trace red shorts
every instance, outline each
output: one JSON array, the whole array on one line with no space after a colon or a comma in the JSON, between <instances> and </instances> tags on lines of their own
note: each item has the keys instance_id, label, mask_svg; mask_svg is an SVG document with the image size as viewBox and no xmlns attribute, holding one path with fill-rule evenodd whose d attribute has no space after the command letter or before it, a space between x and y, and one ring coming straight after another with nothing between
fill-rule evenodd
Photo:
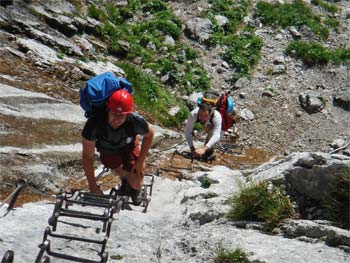
<instances>
[{"instance_id":1,"label":"red shorts","mask_svg":"<svg viewBox=\"0 0 350 263\"><path fill-rule=\"evenodd\" d=\"M109 154L102 152L100 152L100 158L103 165L107 168L114 169L118 168L122 165L123 169L130 172L133 166L140 155L140 150L138 138L136 136L134 143L134 147L130 149L126 149L121 152L122 153L116 154Z\"/></svg>"}]
</instances>

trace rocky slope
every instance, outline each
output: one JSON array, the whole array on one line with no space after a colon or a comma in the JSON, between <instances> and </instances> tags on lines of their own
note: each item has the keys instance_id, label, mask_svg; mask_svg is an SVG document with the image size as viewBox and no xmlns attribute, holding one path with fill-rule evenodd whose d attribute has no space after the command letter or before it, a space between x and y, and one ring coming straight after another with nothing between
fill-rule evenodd
<instances>
[{"instance_id":1,"label":"rocky slope","mask_svg":"<svg viewBox=\"0 0 350 263\"><path fill-rule=\"evenodd\" d=\"M263 39L262 57L250 80L244 78L233 84L226 83L234 69L223 67L225 63L219 55L223 50L219 47L209 49L194 40L185 37L181 40L188 43L201 54L201 61L212 79L213 88L232 92L239 110L247 109L254 114L249 116L243 115L246 119L236 125L241 135L239 143L246 147L260 147L275 155L299 151L331 151L330 144L337 139L349 140L349 111L343 108L335 106L334 99L341 96L346 108L349 103L350 77L348 66L329 65L321 67L306 67L301 61L285 55L284 51L287 45L294 37L290 29L275 29L263 26L251 17L253 6L245 22L256 25L256 34ZM64 20L64 15L75 10L69 2L58 5L48 2L45 9L35 2L30 7L40 14L48 24L44 24L23 6L14 1L13 5L1 8L2 20L1 46L1 62L2 82L31 90L43 92L56 98L63 98L78 103L78 90L97 68L97 64L79 62L66 56L62 60L38 43L67 50L74 56L89 55L95 50L103 48L103 43L99 43L93 36L86 33L92 31L95 26L90 20L86 22ZM338 32L331 31L329 39L324 43L329 47L347 47L350 41L348 20L349 6L348 1L339 1L340 12L336 16L340 23ZM191 18L196 17L209 6L206 1L176 1L168 3L184 24ZM299 99L300 94L308 95L312 91L315 97L321 98L325 103L323 109L310 114L300 106ZM65 31L69 21L81 36L75 35L67 39ZM307 30L298 33L303 40L309 40L311 37ZM320 8L310 5L316 12L323 12ZM117 58L107 57L112 63ZM81 35L81 28L85 28L85 32ZM46 61L40 58L40 52ZM29 41L36 38L38 42ZM35 29L42 27L42 31ZM55 25L60 31L55 30Z\"/></svg>"},{"instance_id":2,"label":"rocky slope","mask_svg":"<svg viewBox=\"0 0 350 263\"><path fill-rule=\"evenodd\" d=\"M284 237L295 238L293 234L268 237L247 226L248 230L238 230L225 220L217 220L228 208L222 202L235 189L238 178L244 180L241 173L254 175L262 170L262 177L267 174L281 176L286 166L293 167L288 161L293 158L289 157L273 170L262 168L255 173L251 170L240 172L227 169L251 169L276 157L295 152L323 151L328 152L341 148L338 152L349 156L350 128L349 104L350 98L350 72L348 66L329 65L320 67L306 67L301 61L286 55L284 51L289 41L295 38L295 34L305 40L311 39L307 29L296 32L290 29L279 29L263 26L258 19L253 20L252 15L256 1L244 21L255 26L255 33L263 39L262 56L250 79L242 78L232 85L227 82L234 70L220 57L221 47L207 48L201 43L183 34L180 39L197 50L204 67L211 76L213 88L230 92L234 98L242 119L235 125L241 137L237 140L225 139L232 148L223 153L218 152L218 159L210 165L188 162L166 150L167 146L182 150L187 147L184 143L174 146L182 140L181 133L157 127L157 134L150 158L149 171L154 171L156 167L163 167L169 178L186 178L185 183L163 179L156 180L156 192L149 215L134 215L125 210L117 221L122 240L115 232L108 250L116 255L123 254L125 262L205 262L213 257L213 248L219 246L227 248L242 247L251 254L250 262L347 262L348 230L345 234L337 232L345 246L337 248L326 246L323 241L334 230L325 227L322 222L316 228L321 230L314 234L315 225L291 222L285 226L286 231L306 233L290 241ZM79 90L91 76L109 70L117 73L122 71L113 64L118 58L102 53L107 45L95 37L97 20L72 16L76 11L74 4L80 4L83 12L86 8L85 1L0 1L0 85L0 195L2 200L12 191L14 182L19 178L26 178L32 188L26 192L21 203L42 198L43 194L50 193L73 186L85 187L80 160L80 131L85 120L78 104ZM29 242L15 238L20 235L34 237L36 241L18 250L19 262L32 262L52 207L31 204L1 219L0 230L0 258L10 243L21 248L21 242ZM324 44L330 47L350 47L349 20L350 7L348 1L339 1L340 12L335 15L340 21L339 32L331 32L330 37ZM207 1L183 1L166 1L184 23L197 16L209 6ZM199 179L205 172L193 173L202 170L212 169L211 165L223 165L227 168L215 167L212 177L219 182L214 188L219 197L209 201L204 198L206 191L199 187ZM21 228L15 229L22 221L34 219L38 224L27 232ZM106 190L117 181L113 178L109 178L103 183ZM301 162L314 165L313 155ZM348 159L338 156L333 158L347 165ZM142 248L135 255L134 250L135 240L139 240L136 246ZM301 107L300 99L310 102ZM202 225L201 218L212 218ZM315 11L322 12L320 8L310 4ZM177 214L176 218L167 218L170 213ZM138 227L145 232L132 232ZM125 1L114 1L119 6Z\"/></svg>"},{"instance_id":3,"label":"rocky slope","mask_svg":"<svg viewBox=\"0 0 350 263\"><path fill-rule=\"evenodd\" d=\"M138 207L132 207L133 211L123 210L115 214L106 248L109 255L108 262L147 262L151 263L184 262L198 263L203 262L213 262L217 251L221 249L232 250L239 248L248 254L248 262L284 263L295 262L310 262L319 263L348 262L349 258L350 232L329 225L328 221L291 220L285 221L272 235L263 234L260 222L228 221L223 215L229 208L225 201L232 193L237 191L245 179L240 171L234 171L222 166L214 166L202 171L190 173L182 180L173 180L162 177L155 177L152 199L146 214ZM54 204L48 201L27 204L22 208L18 208L4 216L6 209L0 209L0 233L2 233L0 243L0 255L10 248L15 252L15 262L33 262L39 253L39 246L43 241L42 236L48 224L47 219L52 216ZM61 216L58 221L55 233L102 240L105 235L102 231L102 222L72 218ZM72 241L68 242L54 237L48 237L51 242L51 251L83 258L98 260L97 252L102 245ZM287 173L287 168L293 167L295 161L311 157L307 154L291 156L289 159L263 167L251 176L255 181L272 174ZM202 187L203 179L212 182L209 187ZM329 162L338 163L340 156L333 156ZM96 209L86 207L82 210L96 213ZM51 257L52 262L68 262ZM350 166L350 158L342 160ZM314 169L325 169L316 165ZM69 209L78 209L75 205ZM31 222L29 227L25 222Z\"/></svg>"},{"instance_id":4,"label":"rocky slope","mask_svg":"<svg viewBox=\"0 0 350 263\"><path fill-rule=\"evenodd\" d=\"M252 16L253 8L245 21L256 26L256 34L263 39L262 56L250 80L243 78L231 86L226 82L232 73L232 69L225 69L224 62L219 55L223 48L207 49L197 43L192 43L193 46L202 52L202 60L207 70L211 74L213 81L213 88L231 91L240 110L247 109L252 111L254 117L248 117L236 125L241 135L240 143L247 147L260 147L274 154L282 154L297 151L330 151L332 142L337 139L342 139L348 142L350 133L349 119L349 112L340 107L335 106L334 99L341 93L348 102L350 91L350 75L348 66L340 66L328 65L324 67L307 67L300 61L286 55L285 50L289 42L296 38L291 29L279 29L262 26L258 20L253 20ZM349 2L343 1L336 4L342 9L336 17L341 21L339 32L332 31L329 38L326 42L326 46L333 48L338 47L349 47L350 40L348 19L349 15ZM185 1L176 1L171 4L181 18L185 22L199 14L201 10L208 8L208 3L204 1L196 1L192 3ZM315 113L309 113L302 108L299 102L299 95L312 92L325 100L325 108ZM309 31L305 30L297 33L302 40L308 40L312 38ZM320 8L310 5L317 12L323 12ZM286 3L293 1L282 1Z\"/></svg>"}]
</instances>

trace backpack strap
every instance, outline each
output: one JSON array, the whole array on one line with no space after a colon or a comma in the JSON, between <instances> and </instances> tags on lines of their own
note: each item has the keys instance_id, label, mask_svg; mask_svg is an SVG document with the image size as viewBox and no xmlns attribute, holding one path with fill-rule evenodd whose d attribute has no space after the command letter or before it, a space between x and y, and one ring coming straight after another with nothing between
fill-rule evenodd
<instances>
[{"instance_id":1,"label":"backpack strap","mask_svg":"<svg viewBox=\"0 0 350 263\"><path fill-rule=\"evenodd\" d=\"M222 93L224 94L221 94L219 100L218 99L217 109L220 113L222 117L222 130L225 131L226 131L232 126L233 122L232 118L229 115L227 111L228 105L227 98L228 100L228 98L226 93Z\"/></svg>"}]
</instances>

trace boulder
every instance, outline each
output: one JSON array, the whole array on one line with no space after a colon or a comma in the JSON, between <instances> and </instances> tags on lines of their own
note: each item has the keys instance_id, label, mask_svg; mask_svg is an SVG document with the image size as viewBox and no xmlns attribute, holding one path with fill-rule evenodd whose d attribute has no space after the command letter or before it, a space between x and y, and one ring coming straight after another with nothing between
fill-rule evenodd
<instances>
[{"instance_id":1,"label":"boulder","mask_svg":"<svg viewBox=\"0 0 350 263\"><path fill-rule=\"evenodd\" d=\"M347 90L349 91L345 91L339 92L334 96L333 103L336 106L340 107L345 110L350 111L350 89Z\"/></svg>"},{"instance_id":2,"label":"boulder","mask_svg":"<svg viewBox=\"0 0 350 263\"><path fill-rule=\"evenodd\" d=\"M210 35L212 32L212 28L213 24L212 23L209 19L196 17L198 18L193 18L188 21L187 20L185 32L192 38L199 41L201 43L209 39Z\"/></svg>"},{"instance_id":3,"label":"boulder","mask_svg":"<svg viewBox=\"0 0 350 263\"><path fill-rule=\"evenodd\" d=\"M249 177L253 182L269 180L278 185L283 184L288 184L295 191L299 194L315 200L322 201L325 195L333 186L339 176L345 172L350 172L350 158L343 155L322 153L320 152L303 152L299 153L294 153L279 161L263 165L257 168Z\"/></svg>"},{"instance_id":4,"label":"boulder","mask_svg":"<svg viewBox=\"0 0 350 263\"><path fill-rule=\"evenodd\" d=\"M312 113L316 113L322 110L325 106L325 100L318 92L310 91L308 92L299 94L299 102L302 108L307 112L311 114Z\"/></svg>"}]
</instances>

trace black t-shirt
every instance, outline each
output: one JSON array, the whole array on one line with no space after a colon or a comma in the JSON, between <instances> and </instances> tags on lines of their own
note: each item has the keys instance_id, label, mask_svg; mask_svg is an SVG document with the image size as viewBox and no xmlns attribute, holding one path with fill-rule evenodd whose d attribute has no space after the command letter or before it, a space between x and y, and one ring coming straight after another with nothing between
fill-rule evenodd
<instances>
[{"instance_id":1,"label":"black t-shirt","mask_svg":"<svg viewBox=\"0 0 350 263\"><path fill-rule=\"evenodd\" d=\"M96 147L98 151L102 151L106 153L113 154L120 153L123 149L128 148L133 148L136 135L140 134L141 135L148 133L149 129L148 124L145 119L141 116L135 113L130 113L125 122L119 127L115 129L110 126L107 119L107 116L101 117L92 117L88 119L82 131L82 136L86 139L92 141L96 141Z\"/></svg>"}]
</instances>

